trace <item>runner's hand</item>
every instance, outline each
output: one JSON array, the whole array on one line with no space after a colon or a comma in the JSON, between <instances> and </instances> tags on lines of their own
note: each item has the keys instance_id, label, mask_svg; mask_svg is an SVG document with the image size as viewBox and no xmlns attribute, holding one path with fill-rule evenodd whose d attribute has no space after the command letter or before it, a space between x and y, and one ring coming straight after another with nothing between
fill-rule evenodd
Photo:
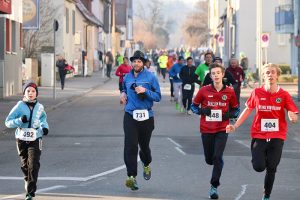
<instances>
[{"instance_id":1,"label":"runner's hand","mask_svg":"<svg viewBox=\"0 0 300 200\"><path fill-rule=\"evenodd\" d=\"M141 86L137 86L136 88L135 86L135 90L137 94L144 93L146 92L146 88L145 88Z\"/></svg>"},{"instance_id":2,"label":"runner's hand","mask_svg":"<svg viewBox=\"0 0 300 200\"><path fill-rule=\"evenodd\" d=\"M49 130L46 128L42 128L43 132L43 135L48 135Z\"/></svg>"},{"instance_id":3,"label":"runner's hand","mask_svg":"<svg viewBox=\"0 0 300 200\"><path fill-rule=\"evenodd\" d=\"M123 92L120 97L120 103L125 105L127 102L127 97L126 93Z\"/></svg>"},{"instance_id":4,"label":"runner's hand","mask_svg":"<svg viewBox=\"0 0 300 200\"><path fill-rule=\"evenodd\" d=\"M292 123L296 123L298 119L298 114L294 113L296 112L288 111L288 115L289 119Z\"/></svg>"},{"instance_id":5,"label":"runner's hand","mask_svg":"<svg viewBox=\"0 0 300 200\"><path fill-rule=\"evenodd\" d=\"M230 125L230 124L226 126L226 133L230 133L235 131L235 129L236 129L234 125Z\"/></svg>"},{"instance_id":6,"label":"runner's hand","mask_svg":"<svg viewBox=\"0 0 300 200\"><path fill-rule=\"evenodd\" d=\"M28 122L27 117L26 115L22 115L21 120L23 123L27 123Z\"/></svg>"}]
</instances>

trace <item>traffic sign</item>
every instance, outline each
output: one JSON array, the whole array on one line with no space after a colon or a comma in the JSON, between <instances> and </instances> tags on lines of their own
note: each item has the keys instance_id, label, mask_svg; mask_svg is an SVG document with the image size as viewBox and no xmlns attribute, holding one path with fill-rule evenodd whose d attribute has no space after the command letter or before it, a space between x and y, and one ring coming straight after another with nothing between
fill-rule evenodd
<instances>
[{"instance_id":1,"label":"traffic sign","mask_svg":"<svg viewBox=\"0 0 300 200\"><path fill-rule=\"evenodd\" d=\"M267 33L262 33L261 38L261 44L262 42L261 47L264 48L268 47L269 43L269 35L271 34Z\"/></svg>"},{"instance_id":2,"label":"traffic sign","mask_svg":"<svg viewBox=\"0 0 300 200\"><path fill-rule=\"evenodd\" d=\"M219 47L224 47L224 36L219 36L218 39L218 43Z\"/></svg>"}]
</instances>

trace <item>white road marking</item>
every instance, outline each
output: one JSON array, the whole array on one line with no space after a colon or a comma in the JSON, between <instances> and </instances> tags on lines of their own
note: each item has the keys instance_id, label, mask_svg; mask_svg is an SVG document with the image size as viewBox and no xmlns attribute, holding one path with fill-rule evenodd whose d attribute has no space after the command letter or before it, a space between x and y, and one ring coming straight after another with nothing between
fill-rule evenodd
<instances>
[{"instance_id":1,"label":"white road marking","mask_svg":"<svg viewBox=\"0 0 300 200\"><path fill-rule=\"evenodd\" d=\"M236 200L240 200L242 196L246 193L247 185L242 185L242 189L235 199Z\"/></svg>"},{"instance_id":2,"label":"white road marking","mask_svg":"<svg viewBox=\"0 0 300 200\"><path fill-rule=\"evenodd\" d=\"M181 148L183 147L172 139L168 137L167 139L171 142L176 146L180 148Z\"/></svg>"},{"instance_id":3,"label":"white road marking","mask_svg":"<svg viewBox=\"0 0 300 200\"><path fill-rule=\"evenodd\" d=\"M52 186L50 187L37 190L36 193L37 193L50 192L48 191L64 188L66 188L66 186L62 185L55 185L57 186ZM23 193L21 194L8 196L0 198L0 200L11 199L12 199L25 196L25 193Z\"/></svg>"},{"instance_id":4,"label":"white road marking","mask_svg":"<svg viewBox=\"0 0 300 200\"><path fill-rule=\"evenodd\" d=\"M250 145L243 141L239 140L233 140L236 142L250 149Z\"/></svg>"},{"instance_id":5,"label":"white road marking","mask_svg":"<svg viewBox=\"0 0 300 200\"><path fill-rule=\"evenodd\" d=\"M179 152L184 155L186 155L186 154L183 150L178 147L175 147L175 149Z\"/></svg>"}]
</instances>

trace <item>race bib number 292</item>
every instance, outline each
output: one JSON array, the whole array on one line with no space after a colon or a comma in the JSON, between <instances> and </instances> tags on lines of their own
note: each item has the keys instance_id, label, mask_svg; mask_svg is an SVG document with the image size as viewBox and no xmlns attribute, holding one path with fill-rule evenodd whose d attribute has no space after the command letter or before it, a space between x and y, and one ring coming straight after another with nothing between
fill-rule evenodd
<instances>
[{"instance_id":1,"label":"race bib number 292","mask_svg":"<svg viewBox=\"0 0 300 200\"><path fill-rule=\"evenodd\" d=\"M35 141L37 137L37 130L33 128L19 128L19 133L16 137L16 138L21 140L24 141Z\"/></svg>"}]
</instances>

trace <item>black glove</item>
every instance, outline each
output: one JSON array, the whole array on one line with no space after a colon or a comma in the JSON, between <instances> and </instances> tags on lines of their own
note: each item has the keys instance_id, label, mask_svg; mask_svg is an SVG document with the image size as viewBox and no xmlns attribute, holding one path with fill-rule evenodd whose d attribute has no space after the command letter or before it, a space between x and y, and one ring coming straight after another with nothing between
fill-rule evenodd
<instances>
[{"instance_id":1,"label":"black glove","mask_svg":"<svg viewBox=\"0 0 300 200\"><path fill-rule=\"evenodd\" d=\"M46 128L42 128L43 132L43 135L48 135L49 130Z\"/></svg>"},{"instance_id":2,"label":"black glove","mask_svg":"<svg viewBox=\"0 0 300 200\"><path fill-rule=\"evenodd\" d=\"M207 115L205 116L210 116L211 114L211 108L200 108L200 114Z\"/></svg>"},{"instance_id":3,"label":"black glove","mask_svg":"<svg viewBox=\"0 0 300 200\"><path fill-rule=\"evenodd\" d=\"M27 117L26 115L22 115L21 120L23 123L27 123L28 122Z\"/></svg>"},{"instance_id":4,"label":"black glove","mask_svg":"<svg viewBox=\"0 0 300 200\"><path fill-rule=\"evenodd\" d=\"M230 112L225 112L223 115L223 120L221 121L228 120L230 118L231 118Z\"/></svg>"}]
</instances>

